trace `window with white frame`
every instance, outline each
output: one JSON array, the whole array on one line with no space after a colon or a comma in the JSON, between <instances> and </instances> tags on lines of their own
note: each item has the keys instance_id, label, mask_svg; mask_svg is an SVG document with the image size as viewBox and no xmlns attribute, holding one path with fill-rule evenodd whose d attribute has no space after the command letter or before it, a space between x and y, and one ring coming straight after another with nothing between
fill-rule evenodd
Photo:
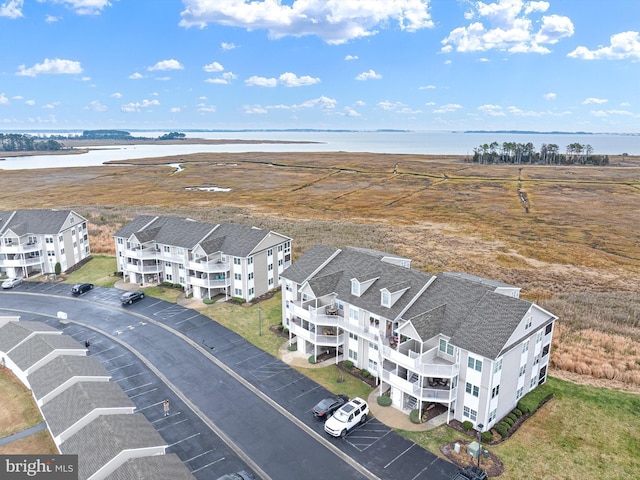
<instances>
[{"instance_id":1,"label":"window with white frame","mask_svg":"<svg viewBox=\"0 0 640 480\"><path fill-rule=\"evenodd\" d=\"M495 420L497 413L497 409L493 409L489 414L488 421L489 424Z\"/></svg>"},{"instance_id":2,"label":"window with white frame","mask_svg":"<svg viewBox=\"0 0 640 480\"><path fill-rule=\"evenodd\" d=\"M469 418L473 421L475 421L477 417L477 411L474 410L466 406L464 406L463 409L463 415L468 418Z\"/></svg>"},{"instance_id":3,"label":"window with white frame","mask_svg":"<svg viewBox=\"0 0 640 480\"><path fill-rule=\"evenodd\" d=\"M526 364L520 367L519 376L521 376L525 375L526 371Z\"/></svg>"},{"instance_id":4,"label":"window with white frame","mask_svg":"<svg viewBox=\"0 0 640 480\"><path fill-rule=\"evenodd\" d=\"M524 387L522 387L518 389L516 393L516 400L519 400L523 395Z\"/></svg>"},{"instance_id":5,"label":"window with white frame","mask_svg":"<svg viewBox=\"0 0 640 480\"><path fill-rule=\"evenodd\" d=\"M522 344L522 353L526 353L528 351L529 347L529 342L527 341Z\"/></svg>"},{"instance_id":6,"label":"window with white frame","mask_svg":"<svg viewBox=\"0 0 640 480\"><path fill-rule=\"evenodd\" d=\"M357 296L361 295L360 294L360 285L358 281L354 279L352 279L351 282L351 294Z\"/></svg>"},{"instance_id":7,"label":"window with white frame","mask_svg":"<svg viewBox=\"0 0 640 480\"><path fill-rule=\"evenodd\" d=\"M349 309L349 313L350 319L354 320L358 320L358 309L353 307L350 307Z\"/></svg>"},{"instance_id":8,"label":"window with white frame","mask_svg":"<svg viewBox=\"0 0 640 480\"><path fill-rule=\"evenodd\" d=\"M247 260L247 264L249 265L253 264L253 257L248 257Z\"/></svg>"},{"instance_id":9,"label":"window with white frame","mask_svg":"<svg viewBox=\"0 0 640 480\"><path fill-rule=\"evenodd\" d=\"M482 361L478 359L474 359L473 357L469 356L468 359L468 367L477 371L481 372L482 370Z\"/></svg>"},{"instance_id":10,"label":"window with white frame","mask_svg":"<svg viewBox=\"0 0 640 480\"><path fill-rule=\"evenodd\" d=\"M378 363L374 360L373 359L369 359L368 364L368 369L373 372L377 372L378 368Z\"/></svg>"},{"instance_id":11,"label":"window with white frame","mask_svg":"<svg viewBox=\"0 0 640 480\"><path fill-rule=\"evenodd\" d=\"M502 358L499 358L494 364L494 373L496 373L502 369Z\"/></svg>"},{"instance_id":12,"label":"window with white frame","mask_svg":"<svg viewBox=\"0 0 640 480\"><path fill-rule=\"evenodd\" d=\"M391 299L391 297L390 293L386 290L382 290L381 293L381 305L386 307L390 307Z\"/></svg>"},{"instance_id":13,"label":"window with white frame","mask_svg":"<svg viewBox=\"0 0 640 480\"><path fill-rule=\"evenodd\" d=\"M531 328L533 319L532 316L530 316L526 319L525 326L525 330L529 330L527 329Z\"/></svg>"},{"instance_id":14,"label":"window with white frame","mask_svg":"<svg viewBox=\"0 0 640 480\"><path fill-rule=\"evenodd\" d=\"M250 288L249 291L249 296L253 296L254 294L254 288Z\"/></svg>"},{"instance_id":15,"label":"window with white frame","mask_svg":"<svg viewBox=\"0 0 640 480\"><path fill-rule=\"evenodd\" d=\"M357 352L353 350L349 349L348 351L348 355L349 359L354 360L352 361L357 361Z\"/></svg>"},{"instance_id":16,"label":"window with white frame","mask_svg":"<svg viewBox=\"0 0 640 480\"><path fill-rule=\"evenodd\" d=\"M179 279L179 283L181 284L185 284L186 282L186 281L184 276L180 276Z\"/></svg>"},{"instance_id":17,"label":"window with white frame","mask_svg":"<svg viewBox=\"0 0 640 480\"><path fill-rule=\"evenodd\" d=\"M492 391L491 398L495 398L499 393L499 384L492 389Z\"/></svg>"},{"instance_id":18,"label":"window with white frame","mask_svg":"<svg viewBox=\"0 0 640 480\"><path fill-rule=\"evenodd\" d=\"M166 253L170 253L171 250L170 246L166 245L164 245L163 248L163 252Z\"/></svg>"},{"instance_id":19,"label":"window with white frame","mask_svg":"<svg viewBox=\"0 0 640 480\"><path fill-rule=\"evenodd\" d=\"M530 383L530 387L528 388L532 389L536 386L537 380L536 376L532 377Z\"/></svg>"},{"instance_id":20,"label":"window with white frame","mask_svg":"<svg viewBox=\"0 0 640 480\"><path fill-rule=\"evenodd\" d=\"M234 273L234 279L237 280L241 280L242 278L241 274L239 273Z\"/></svg>"},{"instance_id":21,"label":"window with white frame","mask_svg":"<svg viewBox=\"0 0 640 480\"><path fill-rule=\"evenodd\" d=\"M242 289L240 289L236 288L234 291L236 296L238 297L242 297Z\"/></svg>"},{"instance_id":22,"label":"window with white frame","mask_svg":"<svg viewBox=\"0 0 640 480\"><path fill-rule=\"evenodd\" d=\"M536 335L536 343L540 343L542 340L543 336L543 332L541 331L539 331Z\"/></svg>"},{"instance_id":23,"label":"window with white frame","mask_svg":"<svg viewBox=\"0 0 640 480\"><path fill-rule=\"evenodd\" d=\"M373 342L369 342L369 348L373 350L378 351L378 344Z\"/></svg>"},{"instance_id":24,"label":"window with white frame","mask_svg":"<svg viewBox=\"0 0 640 480\"><path fill-rule=\"evenodd\" d=\"M172 282L173 280L172 274L166 274L165 277L166 280Z\"/></svg>"},{"instance_id":25,"label":"window with white frame","mask_svg":"<svg viewBox=\"0 0 640 480\"><path fill-rule=\"evenodd\" d=\"M479 395L479 387L471 384L472 383L467 382L466 385L466 390L465 388L466 393L472 394L473 396L478 397Z\"/></svg>"},{"instance_id":26,"label":"window with white frame","mask_svg":"<svg viewBox=\"0 0 640 480\"><path fill-rule=\"evenodd\" d=\"M269 256L273 256L273 249L271 248L267 250L267 255Z\"/></svg>"},{"instance_id":27,"label":"window with white frame","mask_svg":"<svg viewBox=\"0 0 640 480\"><path fill-rule=\"evenodd\" d=\"M349 332L349 338L350 338L357 341L358 340L358 336L354 333L353 332Z\"/></svg>"},{"instance_id":28,"label":"window with white frame","mask_svg":"<svg viewBox=\"0 0 640 480\"><path fill-rule=\"evenodd\" d=\"M268 281L268 285L271 286L274 284L274 280L273 278L269 278Z\"/></svg>"},{"instance_id":29,"label":"window with white frame","mask_svg":"<svg viewBox=\"0 0 640 480\"><path fill-rule=\"evenodd\" d=\"M238 257L234 257L234 265L241 265L241 259Z\"/></svg>"}]
</instances>

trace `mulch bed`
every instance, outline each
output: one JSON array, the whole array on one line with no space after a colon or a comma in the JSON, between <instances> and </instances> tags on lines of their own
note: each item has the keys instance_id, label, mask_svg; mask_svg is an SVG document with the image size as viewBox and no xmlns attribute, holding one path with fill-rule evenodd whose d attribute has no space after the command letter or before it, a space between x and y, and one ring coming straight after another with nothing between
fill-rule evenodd
<instances>
[{"instance_id":1,"label":"mulch bed","mask_svg":"<svg viewBox=\"0 0 640 480\"><path fill-rule=\"evenodd\" d=\"M353 367L354 368L349 368L344 365L344 361L340 361L337 365L339 369L358 379L359 379L373 388L375 388L377 385L375 377L369 378L364 377L360 372L360 369Z\"/></svg>"},{"instance_id":2,"label":"mulch bed","mask_svg":"<svg viewBox=\"0 0 640 480\"><path fill-rule=\"evenodd\" d=\"M471 441L461 439L454 442L443 445L440 450L449 460L461 468L464 468L471 465L477 465L477 459L472 458L467 452L466 450ZM484 455L481 455L480 463L480 467L487 472L487 474L490 478L501 476L504 472L504 465L496 455L489 451L488 458L484 458ZM455 445L456 443L460 445L459 453L455 453Z\"/></svg>"}]
</instances>

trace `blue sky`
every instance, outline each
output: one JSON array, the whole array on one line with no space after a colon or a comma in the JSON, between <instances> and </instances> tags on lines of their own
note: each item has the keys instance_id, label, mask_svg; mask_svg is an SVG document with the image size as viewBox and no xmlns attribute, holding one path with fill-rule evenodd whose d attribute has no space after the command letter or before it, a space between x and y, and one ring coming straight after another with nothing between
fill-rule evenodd
<instances>
[{"instance_id":1,"label":"blue sky","mask_svg":"<svg viewBox=\"0 0 640 480\"><path fill-rule=\"evenodd\" d=\"M272 128L456 130L548 130L640 133L640 0L551 0L545 1L391 0L0 0L0 41L4 47L0 67L0 130L97 129L259 129Z\"/></svg>"}]
</instances>

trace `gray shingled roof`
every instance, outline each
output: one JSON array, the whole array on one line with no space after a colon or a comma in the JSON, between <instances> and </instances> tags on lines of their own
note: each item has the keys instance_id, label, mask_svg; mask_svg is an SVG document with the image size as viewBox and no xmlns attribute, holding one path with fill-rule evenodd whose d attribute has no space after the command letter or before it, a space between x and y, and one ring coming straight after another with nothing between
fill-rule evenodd
<instances>
[{"instance_id":1,"label":"gray shingled roof","mask_svg":"<svg viewBox=\"0 0 640 480\"><path fill-rule=\"evenodd\" d=\"M100 362L93 357L89 356L69 355L62 355L57 357L28 376L28 380L35 398L39 399L45 396L70 379L74 377L99 377L110 378L111 376Z\"/></svg>"},{"instance_id":2,"label":"gray shingled roof","mask_svg":"<svg viewBox=\"0 0 640 480\"><path fill-rule=\"evenodd\" d=\"M481 277L461 272L444 272L439 274L441 275L452 276L469 280L484 284L495 288L502 287L514 288L518 288L518 287L494 280Z\"/></svg>"},{"instance_id":3,"label":"gray shingled roof","mask_svg":"<svg viewBox=\"0 0 640 480\"><path fill-rule=\"evenodd\" d=\"M8 355L21 370L26 370L55 350L69 350L71 349L84 350L84 346L69 336L65 335L37 334L12 350Z\"/></svg>"},{"instance_id":4,"label":"gray shingled roof","mask_svg":"<svg viewBox=\"0 0 640 480\"><path fill-rule=\"evenodd\" d=\"M126 224L113 235L116 237L120 237L129 238L133 234L140 231L144 227L157 217L154 216L146 215L141 215Z\"/></svg>"},{"instance_id":5,"label":"gray shingled roof","mask_svg":"<svg viewBox=\"0 0 640 480\"><path fill-rule=\"evenodd\" d=\"M26 339L30 335L35 332L51 332L57 334L61 334L61 331L41 322L29 321L11 321L0 328L0 351L7 352Z\"/></svg>"},{"instance_id":6,"label":"gray shingled roof","mask_svg":"<svg viewBox=\"0 0 640 480\"><path fill-rule=\"evenodd\" d=\"M141 457L128 460L121 466L111 474L107 476L105 480L190 480L195 478L190 472L188 468L184 465L177 455L173 453L174 454L158 455L146 457Z\"/></svg>"},{"instance_id":7,"label":"gray shingled roof","mask_svg":"<svg viewBox=\"0 0 640 480\"><path fill-rule=\"evenodd\" d=\"M281 276L298 284L304 283L315 270L337 252L340 249L319 244L315 244L310 248L288 268L284 270Z\"/></svg>"},{"instance_id":8,"label":"gray shingled roof","mask_svg":"<svg viewBox=\"0 0 640 480\"><path fill-rule=\"evenodd\" d=\"M430 274L383 262L380 255L372 255L365 250L347 247L338 254L324 267L317 273L316 278L341 273L335 285L335 290L338 299L386 318L395 319L410 303L413 299L431 278ZM406 282L409 287L390 308L381 306L381 289L396 286L401 281ZM379 278L363 293L359 297L351 294L351 279L355 278L360 280L369 279L372 271L379 273Z\"/></svg>"},{"instance_id":9,"label":"gray shingled roof","mask_svg":"<svg viewBox=\"0 0 640 480\"><path fill-rule=\"evenodd\" d=\"M8 228L20 235L29 234L50 234L60 232L67 218L73 212L69 210L41 209L33 209L31 210L16 210L14 215L9 222L7 222L12 212L1 212L2 218L0 222L0 234L4 233ZM85 219L78 215L84 222Z\"/></svg>"},{"instance_id":10,"label":"gray shingled roof","mask_svg":"<svg viewBox=\"0 0 640 480\"><path fill-rule=\"evenodd\" d=\"M226 254L239 257L245 257L249 256L260 242L270 233L269 231L245 225L225 223L226 224L220 224L218 228L209 235L206 240L207 242L217 237L223 239L221 246L218 250L222 251Z\"/></svg>"},{"instance_id":11,"label":"gray shingled roof","mask_svg":"<svg viewBox=\"0 0 640 480\"><path fill-rule=\"evenodd\" d=\"M62 454L79 454L78 479L84 479L88 478L123 451L167 445L160 435L142 414L103 415L97 418L61 444L59 448Z\"/></svg>"},{"instance_id":12,"label":"gray shingled roof","mask_svg":"<svg viewBox=\"0 0 640 480\"><path fill-rule=\"evenodd\" d=\"M42 411L53 436L57 436L96 409L121 408L136 408L134 404L118 384L111 382L100 382L82 381L71 386L43 406Z\"/></svg>"}]
</instances>

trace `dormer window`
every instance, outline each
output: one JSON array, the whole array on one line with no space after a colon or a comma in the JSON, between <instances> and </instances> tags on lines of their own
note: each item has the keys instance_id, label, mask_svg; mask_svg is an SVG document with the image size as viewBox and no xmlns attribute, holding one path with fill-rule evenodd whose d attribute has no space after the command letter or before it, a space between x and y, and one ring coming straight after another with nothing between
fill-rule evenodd
<instances>
[{"instance_id":1,"label":"dormer window","mask_svg":"<svg viewBox=\"0 0 640 480\"><path fill-rule=\"evenodd\" d=\"M352 279L351 282L351 294L355 296L360 296L360 284L356 279Z\"/></svg>"},{"instance_id":2,"label":"dormer window","mask_svg":"<svg viewBox=\"0 0 640 480\"><path fill-rule=\"evenodd\" d=\"M381 291L381 305L385 307L390 307L391 305L391 295L389 291L385 289L384 289L382 290Z\"/></svg>"}]
</instances>

